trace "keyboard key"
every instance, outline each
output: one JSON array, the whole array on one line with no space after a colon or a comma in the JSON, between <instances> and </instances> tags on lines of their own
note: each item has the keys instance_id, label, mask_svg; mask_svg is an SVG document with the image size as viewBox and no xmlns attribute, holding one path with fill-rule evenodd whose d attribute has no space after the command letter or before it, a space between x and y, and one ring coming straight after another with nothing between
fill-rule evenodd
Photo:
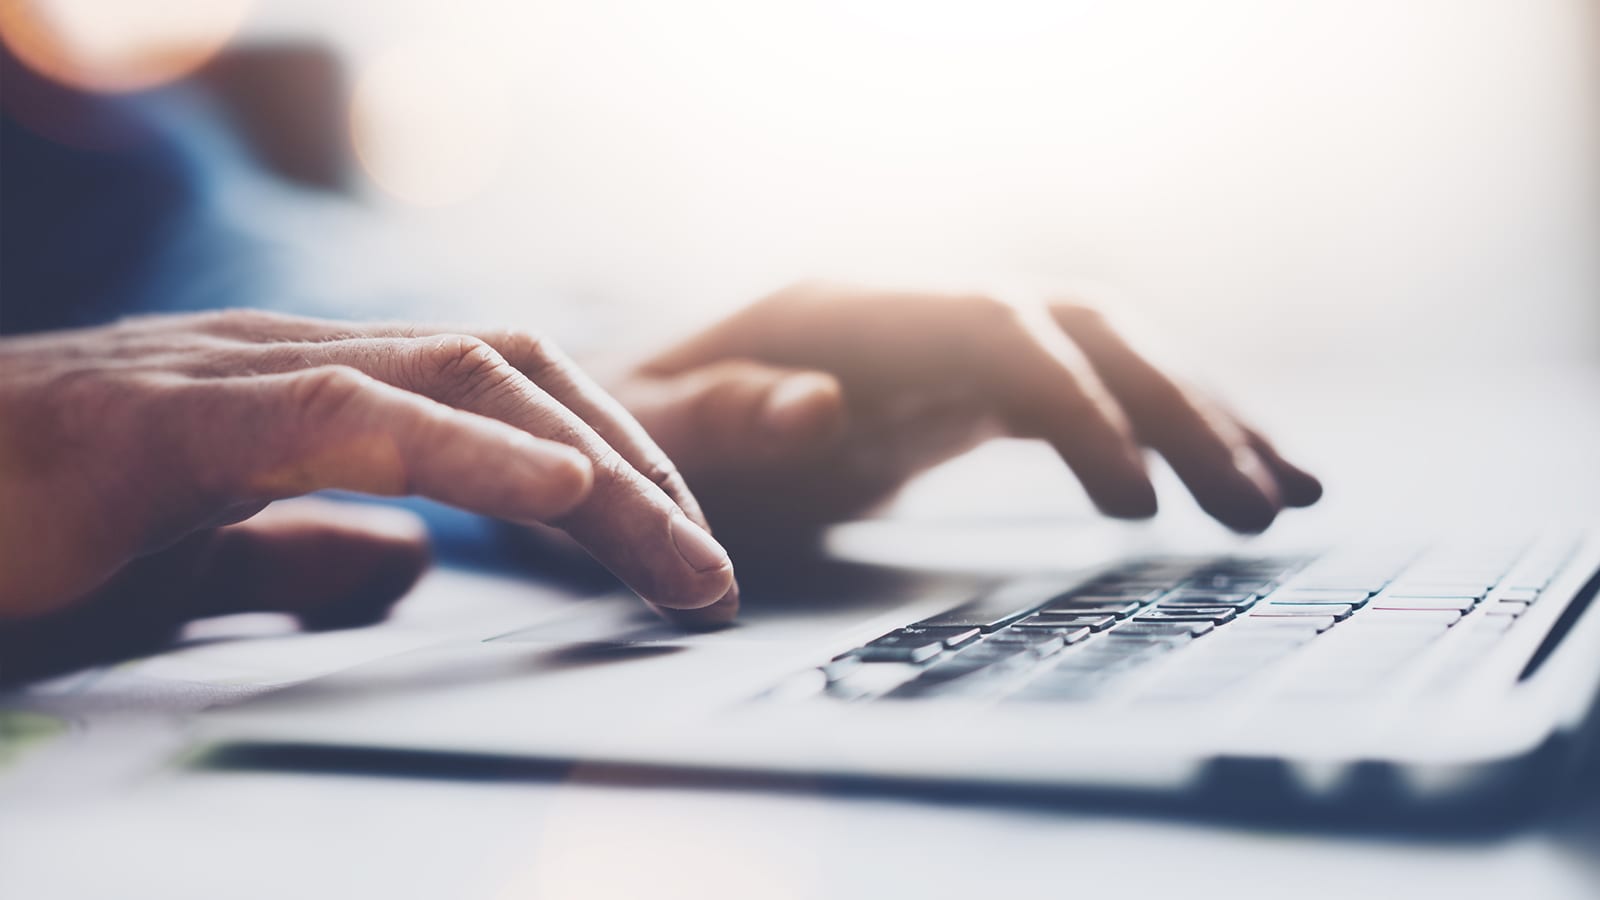
<instances>
[{"instance_id":1,"label":"keyboard key","mask_svg":"<svg viewBox=\"0 0 1600 900\"><path fill-rule=\"evenodd\" d=\"M979 633L977 628L930 628L908 627L877 638L847 655L856 657L864 662L894 662L917 663L924 662L935 657L948 647L957 647L976 639Z\"/></svg>"},{"instance_id":2,"label":"keyboard key","mask_svg":"<svg viewBox=\"0 0 1600 900\"><path fill-rule=\"evenodd\" d=\"M1163 599L1156 604L1156 608L1179 610L1187 608L1227 608L1236 611L1242 611L1248 609L1258 601L1252 597L1246 600L1235 602L1220 602L1211 598L1181 598Z\"/></svg>"},{"instance_id":3,"label":"keyboard key","mask_svg":"<svg viewBox=\"0 0 1600 900\"><path fill-rule=\"evenodd\" d=\"M1436 597L1412 597L1379 595L1371 604L1373 609L1388 610L1449 610L1464 613L1475 607L1476 601L1469 597L1448 598Z\"/></svg>"},{"instance_id":4,"label":"keyboard key","mask_svg":"<svg viewBox=\"0 0 1600 900\"><path fill-rule=\"evenodd\" d=\"M908 645L920 642L937 641L952 649L976 639L981 632L975 627L925 627L918 625L903 628L885 635L868 643L867 646L890 645Z\"/></svg>"},{"instance_id":5,"label":"keyboard key","mask_svg":"<svg viewBox=\"0 0 1600 900\"><path fill-rule=\"evenodd\" d=\"M1197 601L1216 606L1248 604L1259 598L1254 593L1238 592L1226 592L1180 589L1162 598L1162 603L1172 603L1188 601Z\"/></svg>"},{"instance_id":6,"label":"keyboard key","mask_svg":"<svg viewBox=\"0 0 1600 900\"><path fill-rule=\"evenodd\" d=\"M1064 643L1069 641L1075 643L1087 637L1090 633L1083 625L1076 628L1065 627L1051 628L1006 629L988 636L982 644L997 644L1020 645L1026 647L1036 647L1054 642Z\"/></svg>"},{"instance_id":7,"label":"keyboard key","mask_svg":"<svg viewBox=\"0 0 1600 900\"><path fill-rule=\"evenodd\" d=\"M1372 608L1356 619L1358 624L1369 626L1400 625L1414 624L1419 625L1453 625L1461 619L1461 613L1450 610L1427 610L1405 609L1399 610Z\"/></svg>"},{"instance_id":8,"label":"keyboard key","mask_svg":"<svg viewBox=\"0 0 1600 900\"><path fill-rule=\"evenodd\" d=\"M1437 598L1446 598L1469 597L1475 600L1484 597L1489 586L1484 583L1418 583L1400 582L1389 586L1383 591L1383 595L1388 597Z\"/></svg>"},{"instance_id":9,"label":"keyboard key","mask_svg":"<svg viewBox=\"0 0 1600 900\"><path fill-rule=\"evenodd\" d=\"M1054 642L1040 642L1036 645L1019 642L983 642L958 653L949 655L929 668L927 673L942 672L947 673L982 668L999 663L1016 660L1028 660L1033 646L1049 647L1051 643L1061 644L1059 636L1053 636Z\"/></svg>"},{"instance_id":10,"label":"keyboard key","mask_svg":"<svg viewBox=\"0 0 1600 900\"><path fill-rule=\"evenodd\" d=\"M1236 620L1228 632L1240 634L1293 629L1323 631L1337 623L1333 616L1289 616L1248 614Z\"/></svg>"},{"instance_id":11,"label":"keyboard key","mask_svg":"<svg viewBox=\"0 0 1600 900\"><path fill-rule=\"evenodd\" d=\"M1261 593L1270 589L1274 583L1269 579L1223 575L1207 575L1193 578L1183 583L1182 589L1187 590L1215 591L1221 593Z\"/></svg>"},{"instance_id":12,"label":"keyboard key","mask_svg":"<svg viewBox=\"0 0 1600 900\"><path fill-rule=\"evenodd\" d=\"M859 700L879 695L896 687L915 677L923 670L915 665L885 662L876 664L860 666L841 679L829 683L825 691L829 697L847 701Z\"/></svg>"},{"instance_id":13,"label":"keyboard key","mask_svg":"<svg viewBox=\"0 0 1600 900\"><path fill-rule=\"evenodd\" d=\"M1011 634L1041 633L1059 637L1068 643L1076 643L1091 635L1092 630L1089 626L1068 623L1050 622L1039 624L1029 624L1027 619L1005 632Z\"/></svg>"},{"instance_id":14,"label":"keyboard key","mask_svg":"<svg viewBox=\"0 0 1600 900\"><path fill-rule=\"evenodd\" d=\"M1350 613L1355 612L1355 608L1348 604L1304 604L1292 601L1270 601L1265 604L1256 605L1256 609L1250 611L1252 616L1261 618L1281 615L1331 615L1334 621L1343 621L1350 617Z\"/></svg>"},{"instance_id":15,"label":"keyboard key","mask_svg":"<svg viewBox=\"0 0 1600 900\"><path fill-rule=\"evenodd\" d=\"M1342 613L1348 613L1356 608L1356 604L1330 602L1318 600L1281 599L1274 597L1253 608L1257 611L1285 610L1291 612L1301 611L1317 614L1338 616Z\"/></svg>"},{"instance_id":16,"label":"keyboard key","mask_svg":"<svg viewBox=\"0 0 1600 900\"><path fill-rule=\"evenodd\" d=\"M1159 608L1145 611L1137 615L1132 621L1138 622L1157 621L1198 622L1211 622L1219 625L1230 621L1237 616L1238 611L1230 607L1194 607L1190 608Z\"/></svg>"},{"instance_id":17,"label":"keyboard key","mask_svg":"<svg viewBox=\"0 0 1600 900\"><path fill-rule=\"evenodd\" d=\"M1051 600L1080 599L1131 602L1148 602L1168 592L1173 585L1169 582L1155 583L1127 584L1092 584L1060 595Z\"/></svg>"},{"instance_id":18,"label":"keyboard key","mask_svg":"<svg viewBox=\"0 0 1600 900\"><path fill-rule=\"evenodd\" d=\"M1298 628L1307 628L1321 632L1333 627L1339 621L1332 615L1294 614L1286 614L1280 611L1269 613L1253 611L1236 627L1260 628L1264 626Z\"/></svg>"},{"instance_id":19,"label":"keyboard key","mask_svg":"<svg viewBox=\"0 0 1600 900\"><path fill-rule=\"evenodd\" d=\"M1485 615L1500 617L1514 617L1519 616L1527 610L1529 604L1512 601L1502 601L1496 602L1490 601L1483 606L1482 611Z\"/></svg>"},{"instance_id":20,"label":"keyboard key","mask_svg":"<svg viewBox=\"0 0 1600 900\"><path fill-rule=\"evenodd\" d=\"M1334 590L1284 589L1271 594L1267 599L1276 602L1347 604L1353 606L1359 606L1367 602L1370 595L1366 591Z\"/></svg>"},{"instance_id":21,"label":"keyboard key","mask_svg":"<svg viewBox=\"0 0 1600 900\"><path fill-rule=\"evenodd\" d=\"M1142 603L1107 601L1103 600L1083 602L1076 600L1053 601L1039 612L1066 613L1080 615L1108 615L1122 617L1130 615L1142 608Z\"/></svg>"},{"instance_id":22,"label":"keyboard key","mask_svg":"<svg viewBox=\"0 0 1600 900\"><path fill-rule=\"evenodd\" d=\"M1191 622L1148 622L1136 620L1105 633L1107 638L1119 640L1138 639L1146 639L1189 638L1204 635L1216 627L1209 621Z\"/></svg>"},{"instance_id":23,"label":"keyboard key","mask_svg":"<svg viewBox=\"0 0 1600 900\"><path fill-rule=\"evenodd\" d=\"M1525 604L1529 604L1538 599L1540 591L1522 588L1524 589L1506 589L1493 591L1488 598L1489 602L1501 601L1506 602L1517 602Z\"/></svg>"},{"instance_id":24,"label":"keyboard key","mask_svg":"<svg viewBox=\"0 0 1600 900\"><path fill-rule=\"evenodd\" d=\"M1099 615L1046 611L1018 622L1015 627L1021 628L1036 627L1087 627L1097 631L1105 630L1117 621L1117 616L1106 614ZM1003 631L996 634L1006 633Z\"/></svg>"},{"instance_id":25,"label":"keyboard key","mask_svg":"<svg viewBox=\"0 0 1600 900\"><path fill-rule=\"evenodd\" d=\"M852 651L850 655L854 656L863 662L874 663L919 663L929 661L945 650L942 642L932 642L918 645L871 645Z\"/></svg>"}]
</instances>

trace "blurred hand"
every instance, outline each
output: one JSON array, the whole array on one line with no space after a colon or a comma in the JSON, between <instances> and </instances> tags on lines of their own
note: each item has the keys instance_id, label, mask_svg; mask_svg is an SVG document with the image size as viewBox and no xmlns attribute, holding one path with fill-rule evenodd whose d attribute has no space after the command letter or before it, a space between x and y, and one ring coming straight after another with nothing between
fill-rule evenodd
<instances>
[{"instance_id":1,"label":"blurred hand","mask_svg":"<svg viewBox=\"0 0 1600 900\"><path fill-rule=\"evenodd\" d=\"M728 535L780 527L811 527L860 512L900 487L911 475L999 434L1043 438L1054 447L1104 513L1134 519L1154 514L1158 503L1142 459L1141 446L1161 452L1209 515L1239 532L1263 531L1284 506L1309 506L1322 494L1318 480L1284 459L1265 438L1232 415L1147 362L1094 311L1075 304L1013 305L985 297L878 292L807 283L781 291L628 373L612 388L681 468L714 522Z\"/></svg>"},{"instance_id":2,"label":"blurred hand","mask_svg":"<svg viewBox=\"0 0 1600 900\"><path fill-rule=\"evenodd\" d=\"M416 525L371 510L251 519L273 500L334 488L384 495L416 494L493 517L561 527L658 609L680 612L693 624L727 620L738 606L731 565L678 474L640 425L550 344L519 332L449 333L401 327L351 325L241 311L148 318L105 327L0 340L0 628L119 603L161 604L171 620L259 608L288 609L315 623L343 623L379 615L418 575L426 558Z\"/></svg>"}]
</instances>

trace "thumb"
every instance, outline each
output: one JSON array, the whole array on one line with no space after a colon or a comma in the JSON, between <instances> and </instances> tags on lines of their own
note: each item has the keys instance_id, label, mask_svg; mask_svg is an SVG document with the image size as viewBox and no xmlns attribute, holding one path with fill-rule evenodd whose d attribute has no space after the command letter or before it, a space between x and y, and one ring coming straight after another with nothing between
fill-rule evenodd
<instances>
[{"instance_id":1,"label":"thumb","mask_svg":"<svg viewBox=\"0 0 1600 900\"><path fill-rule=\"evenodd\" d=\"M749 360L724 360L671 374L653 375L636 412L663 448L686 472L744 470L777 464L809 461L834 447L842 436L846 412L841 386L835 376L821 371L773 366Z\"/></svg>"},{"instance_id":2,"label":"thumb","mask_svg":"<svg viewBox=\"0 0 1600 900\"><path fill-rule=\"evenodd\" d=\"M427 567L429 554L426 530L420 520L409 512L386 507L310 499L275 504L246 522L214 531L186 581L180 580L176 599L187 618L253 611L288 612L311 628L350 627L377 621L407 592Z\"/></svg>"},{"instance_id":3,"label":"thumb","mask_svg":"<svg viewBox=\"0 0 1600 900\"><path fill-rule=\"evenodd\" d=\"M426 569L429 557L425 528L415 516L397 509L309 499L278 503L243 523L195 534L170 548L132 562L107 583L69 609L39 619L0 624L0 683L151 652L168 643L186 621L238 612L274 611L294 614L309 628L347 627L380 620Z\"/></svg>"}]
</instances>

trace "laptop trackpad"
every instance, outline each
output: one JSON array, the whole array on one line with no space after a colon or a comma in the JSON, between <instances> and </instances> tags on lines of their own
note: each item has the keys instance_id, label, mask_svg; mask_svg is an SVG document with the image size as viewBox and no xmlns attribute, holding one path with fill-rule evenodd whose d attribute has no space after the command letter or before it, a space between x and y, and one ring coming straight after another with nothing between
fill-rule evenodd
<instances>
[{"instance_id":1,"label":"laptop trackpad","mask_svg":"<svg viewBox=\"0 0 1600 900\"><path fill-rule=\"evenodd\" d=\"M486 639L486 642L560 644L677 645L689 645L699 636L671 626L643 608L635 600L628 604L601 601L577 613Z\"/></svg>"}]
</instances>

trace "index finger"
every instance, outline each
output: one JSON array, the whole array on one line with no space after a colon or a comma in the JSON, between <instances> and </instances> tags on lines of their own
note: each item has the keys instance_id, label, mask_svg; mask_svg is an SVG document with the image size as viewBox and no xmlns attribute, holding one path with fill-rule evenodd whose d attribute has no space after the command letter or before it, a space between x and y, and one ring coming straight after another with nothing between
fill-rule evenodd
<instances>
[{"instance_id":1,"label":"index finger","mask_svg":"<svg viewBox=\"0 0 1600 900\"><path fill-rule=\"evenodd\" d=\"M1051 308L1056 322L1077 342L1129 413L1142 438L1163 456L1208 514L1238 531L1258 532L1270 525L1280 508L1279 489L1272 472L1252 446L1243 430L1229 417L1186 390L1139 354L1095 310L1060 302Z\"/></svg>"},{"instance_id":2,"label":"index finger","mask_svg":"<svg viewBox=\"0 0 1600 900\"><path fill-rule=\"evenodd\" d=\"M1015 307L987 330L998 347L986 341L976 342L984 355L970 363L989 375L990 387L1012 426L1023 433L1048 440L1077 475L1094 503L1107 515L1139 519L1156 513L1157 499L1125 414L1076 346L1050 322L1044 311L1030 307Z\"/></svg>"}]
</instances>

